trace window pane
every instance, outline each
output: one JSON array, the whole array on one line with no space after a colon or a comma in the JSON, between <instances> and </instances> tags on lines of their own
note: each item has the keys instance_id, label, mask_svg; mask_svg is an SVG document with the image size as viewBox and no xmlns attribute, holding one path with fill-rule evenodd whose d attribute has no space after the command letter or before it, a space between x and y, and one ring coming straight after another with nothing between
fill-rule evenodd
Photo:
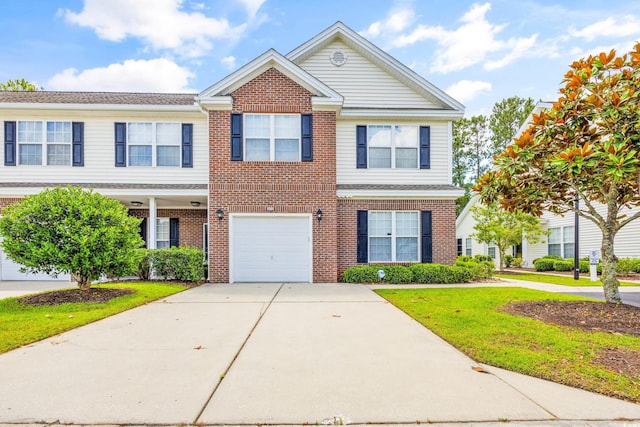
<instances>
[{"instance_id":1,"label":"window pane","mask_svg":"<svg viewBox=\"0 0 640 427\"><path fill-rule=\"evenodd\" d=\"M274 115L275 134L275 138L283 138L290 139L299 138L300 134L300 129L301 125L300 121L300 117L296 115Z\"/></svg>"},{"instance_id":2,"label":"window pane","mask_svg":"<svg viewBox=\"0 0 640 427\"><path fill-rule=\"evenodd\" d=\"M384 261L391 261L391 237L371 237L369 240L369 259L371 262Z\"/></svg>"},{"instance_id":3,"label":"window pane","mask_svg":"<svg viewBox=\"0 0 640 427\"><path fill-rule=\"evenodd\" d=\"M156 123L156 136L158 145L181 145L182 141L181 129L181 125L178 123Z\"/></svg>"},{"instance_id":4,"label":"window pane","mask_svg":"<svg viewBox=\"0 0 640 427\"><path fill-rule=\"evenodd\" d=\"M151 145L153 140L152 129L152 123L129 123L127 127L128 138L127 140L128 144Z\"/></svg>"},{"instance_id":5,"label":"window pane","mask_svg":"<svg viewBox=\"0 0 640 427\"><path fill-rule=\"evenodd\" d=\"M394 135L394 142L396 147L418 147L418 126L395 126Z\"/></svg>"},{"instance_id":6,"label":"window pane","mask_svg":"<svg viewBox=\"0 0 640 427\"><path fill-rule=\"evenodd\" d=\"M145 146L137 145L139 146L130 145L129 148L129 166L152 166L152 146Z\"/></svg>"},{"instance_id":7,"label":"window pane","mask_svg":"<svg viewBox=\"0 0 640 427\"><path fill-rule=\"evenodd\" d=\"M471 256L472 254L472 239L470 238L466 238L465 241L465 253L467 256Z\"/></svg>"},{"instance_id":8,"label":"window pane","mask_svg":"<svg viewBox=\"0 0 640 427\"><path fill-rule=\"evenodd\" d=\"M157 166L180 166L180 146L159 146L156 148L157 152Z\"/></svg>"},{"instance_id":9,"label":"window pane","mask_svg":"<svg viewBox=\"0 0 640 427\"><path fill-rule=\"evenodd\" d=\"M385 125L369 125L367 131L367 138L369 146L376 146L391 147L391 126Z\"/></svg>"},{"instance_id":10,"label":"window pane","mask_svg":"<svg viewBox=\"0 0 640 427\"><path fill-rule=\"evenodd\" d=\"M66 166L70 165L71 153L71 144L47 144L47 165L59 165Z\"/></svg>"},{"instance_id":11,"label":"window pane","mask_svg":"<svg viewBox=\"0 0 640 427\"><path fill-rule=\"evenodd\" d=\"M396 161L395 168L417 168L418 164L417 148L396 148Z\"/></svg>"},{"instance_id":12,"label":"window pane","mask_svg":"<svg viewBox=\"0 0 640 427\"><path fill-rule=\"evenodd\" d=\"M574 254L575 250L574 243L565 243L564 246L564 258L574 258Z\"/></svg>"},{"instance_id":13,"label":"window pane","mask_svg":"<svg viewBox=\"0 0 640 427\"><path fill-rule=\"evenodd\" d=\"M277 139L275 142L275 161L299 161L299 139Z\"/></svg>"},{"instance_id":14,"label":"window pane","mask_svg":"<svg viewBox=\"0 0 640 427\"><path fill-rule=\"evenodd\" d=\"M391 148L375 148L371 147L373 148L369 148L369 168L391 168Z\"/></svg>"},{"instance_id":15,"label":"window pane","mask_svg":"<svg viewBox=\"0 0 640 427\"><path fill-rule=\"evenodd\" d=\"M391 212L369 212L368 221L369 236L384 236L391 235L392 229L392 216Z\"/></svg>"},{"instance_id":16,"label":"window pane","mask_svg":"<svg viewBox=\"0 0 640 427\"><path fill-rule=\"evenodd\" d=\"M561 241L561 229L559 228L552 228L550 229L549 230L549 236L548 240L549 244L560 243Z\"/></svg>"},{"instance_id":17,"label":"window pane","mask_svg":"<svg viewBox=\"0 0 640 427\"><path fill-rule=\"evenodd\" d=\"M17 142L42 142L42 122L36 121L19 121L18 125Z\"/></svg>"},{"instance_id":18,"label":"window pane","mask_svg":"<svg viewBox=\"0 0 640 427\"><path fill-rule=\"evenodd\" d=\"M563 239L564 243L573 243L574 241L574 226L568 226L563 228Z\"/></svg>"},{"instance_id":19,"label":"window pane","mask_svg":"<svg viewBox=\"0 0 640 427\"><path fill-rule=\"evenodd\" d=\"M396 212L396 236L418 236L418 212Z\"/></svg>"},{"instance_id":20,"label":"window pane","mask_svg":"<svg viewBox=\"0 0 640 427\"><path fill-rule=\"evenodd\" d=\"M548 254L551 255L556 255L561 256L561 245L559 244L553 244L549 243L548 248Z\"/></svg>"},{"instance_id":21,"label":"window pane","mask_svg":"<svg viewBox=\"0 0 640 427\"><path fill-rule=\"evenodd\" d=\"M71 122L47 122L47 142L60 143L71 143Z\"/></svg>"},{"instance_id":22,"label":"window pane","mask_svg":"<svg viewBox=\"0 0 640 427\"><path fill-rule=\"evenodd\" d=\"M245 148L245 160L250 161L270 161L270 148L269 139L246 139Z\"/></svg>"},{"instance_id":23,"label":"window pane","mask_svg":"<svg viewBox=\"0 0 640 427\"><path fill-rule=\"evenodd\" d=\"M156 218L156 248L168 248L170 243L169 218Z\"/></svg>"},{"instance_id":24,"label":"window pane","mask_svg":"<svg viewBox=\"0 0 640 427\"><path fill-rule=\"evenodd\" d=\"M24 165L42 165L42 144L19 144L19 164Z\"/></svg>"},{"instance_id":25,"label":"window pane","mask_svg":"<svg viewBox=\"0 0 640 427\"><path fill-rule=\"evenodd\" d=\"M270 115L265 115L245 114L244 117L244 121L245 137L250 138L270 138Z\"/></svg>"},{"instance_id":26,"label":"window pane","mask_svg":"<svg viewBox=\"0 0 640 427\"><path fill-rule=\"evenodd\" d=\"M488 247L488 255L491 259L495 259L496 257L496 250L495 246L492 246Z\"/></svg>"},{"instance_id":27,"label":"window pane","mask_svg":"<svg viewBox=\"0 0 640 427\"><path fill-rule=\"evenodd\" d=\"M396 261L403 262L418 261L418 237L403 237L396 239Z\"/></svg>"}]
</instances>

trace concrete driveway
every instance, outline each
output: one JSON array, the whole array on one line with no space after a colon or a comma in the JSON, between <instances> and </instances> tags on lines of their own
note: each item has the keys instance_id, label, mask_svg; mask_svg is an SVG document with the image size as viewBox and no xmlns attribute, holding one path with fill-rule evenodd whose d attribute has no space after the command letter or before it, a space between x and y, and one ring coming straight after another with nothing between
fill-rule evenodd
<instances>
[{"instance_id":1,"label":"concrete driveway","mask_svg":"<svg viewBox=\"0 0 640 427\"><path fill-rule=\"evenodd\" d=\"M149 424L260 424L371 423L484 422L521 421L536 424L593 425L593 419L608 425L619 419L640 421L640 406L485 366L490 373L477 372L471 368L478 365L364 286L333 284L236 284L232 285L204 285L0 356L0 423Z\"/></svg>"}]
</instances>

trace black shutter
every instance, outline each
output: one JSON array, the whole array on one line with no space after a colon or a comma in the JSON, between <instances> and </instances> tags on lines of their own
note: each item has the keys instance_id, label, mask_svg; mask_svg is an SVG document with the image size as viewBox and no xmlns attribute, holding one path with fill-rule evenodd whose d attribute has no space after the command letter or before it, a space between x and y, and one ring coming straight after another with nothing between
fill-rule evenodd
<instances>
[{"instance_id":1,"label":"black shutter","mask_svg":"<svg viewBox=\"0 0 640 427\"><path fill-rule=\"evenodd\" d=\"M169 227L170 235L170 247L175 247L179 246L179 219L177 218L170 218L170 229Z\"/></svg>"},{"instance_id":2,"label":"black shutter","mask_svg":"<svg viewBox=\"0 0 640 427\"><path fill-rule=\"evenodd\" d=\"M420 126L420 133L419 137L420 149L420 169L430 169L430 126Z\"/></svg>"},{"instance_id":3,"label":"black shutter","mask_svg":"<svg viewBox=\"0 0 640 427\"><path fill-rule=\"evenodd\" d=\"M84 166L84 122L72 122L72 166Z\"/></svg>"},{"instance_id":4,"label":"black shutter","mask_svg":"<svg viewBox=\"0 0 640 427\"><path fill-rule=\"evenodd\" d=\"M313 142L312 133L313 135L312 126L312 114L301 114L301 161L313 161Z\"/></svg>"},{"instance_id":5,"label":"black shutter","mask_svg":"<svg viewBox=\"0 0 640 427\"><path fill-rule=\"evenodd\" d=\"M4 166L16 166L16 121L4 121Z\"/></svg>"},{"instance_id":6,"label":"black shutter","mask_svg":"<svg viewBox=\"0 0 640 427\"><path fill-rule=\"evenodd\" d=\"M368 211L357 210L357 263L368 263Z\"/></svg>"},{"instance_id":7,"label":"black shutter","mask_svg":"<svg viewBox=\"0 0 640 427\"><path fill-rule=\"evenodd\" d=\"M421 237L421 246L422 250L421 263L433 263L432 244L432 211L421 211L421 226L422 230Z\"/></svg>"},{"instance_id":8,"label":"black shutter","mask_svg":"<svg viewBox=\"0 0 640 427\"><path fill-rule=\"evenodd\" d=\"M126 167L126 123L115 123L115 167Z\"/></svg>"},{"instance_id":9,"label":"black shutter","mask_svg":"<svg viewBox=\"0 0 640 427\"><path fill-rule=\"evenodd\" d=\"M231 161L243 161L243 152L242 147L243 143L242 138L242 114L231 114Z\"/></svg>"},{"instance_id":10,"label":"black shutter","mask_svg":"<svg viewBox=\"0 0 640 427\"><path fill-rule=\"evenodd\" d=\"M182 124L182 168L189 168L193 167L193 124Z\"/></svg>"},{"instance_id":11,"label":"black shutter","mask_svg":"<svg viewBox=\"0 0 640 427\"><path fill-rule=\"evenodd\" d=\"M357 125L356 128L356 138L357 164L357 168L367 168L367 127L363 125Z\"/></svg>"},{"instance_id":12,"label":"black shutter","mask_svg":"<svg viewBox=\"0 0 640 427\"><path fill-rule=\"evenodd\" d=\"M144 242L144 246L142 247L148 247L147 242L147 218L142 218L142 220L140 224L140 236Z\"/></svg>"}]
</instances>

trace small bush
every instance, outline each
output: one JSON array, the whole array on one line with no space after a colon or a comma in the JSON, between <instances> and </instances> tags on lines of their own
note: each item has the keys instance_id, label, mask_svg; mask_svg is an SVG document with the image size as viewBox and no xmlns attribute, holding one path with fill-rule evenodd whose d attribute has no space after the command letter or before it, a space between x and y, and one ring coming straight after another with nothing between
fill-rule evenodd
<instances>
[{"instance_id":1,"label":"small bush","mask_svg":"<svg viewBox=\"0 0 640 427\"><path fill-rule=\"evenodd\" d=\"M385 282L393 284L409 283L413 282L413 274L410 268L404 266L398 265L386 265L381 267L385 274L383 280Z\"/></svg>"},{"instance_id":2,"label":"small bush","mask_svg":"<svg viewBox=\"0 0 640 427\"><path fill-rule=\"evenodd\" d=\"M461 262L459 261L454 265L467 268L471 271L473 275L473 279L486 279L491 277L495 269L495 267L492 261L474 262Z\"/></svg>"},{"instance_id":3,"label":"small bush","mask_svg":"<svg viewBox=\"0 0 640 427\"><path fill-rule=\"evenodd\" d=\"M378 273L378 269L374 266L354 266L344 271L342 277L342 282L349 283L375 283L380 282Z\"/></svg>"},{"instance_id":4,"label":"small bush","mask_svg":"<svg viewBox=\"0 0 640 427\"><path fill-rule=\"evenodd\" d=\"M467 283L473 281L473 271L469 268L458 266L446 266L447 273L448 279L446 283Z\"/></svg>"},{"instance_id":5,"label":"small bush","mask_svg":"<svg viewBox=\"0 0 640 427\"><path fill-rule=\"evenodd\" d=\"M508 255L505 255L504 263L506 267L510 267L513 266L514 260L515 259L513 255L512 255L506 254Z\"/></svg>"},{"instance_id":6,"label":"small bush","mask_svg":"<svg viewBox=\"0 0 640 427\"><path fill-rule=\"evenodd\" d=\"M137 250L137 253L140 258L136 274L140 280L149 280L151 275L150 255L150 251L145 248L141 248Z\"/></svg>"},{"instance_id":7,"label":"small bush","mask_svg":"<svg viewBox=\"0 0 640 427\"><path fill-rule=\"evenodd\" d=\"M579 260L579 269L580 273L588 273L590 270L590 266L589 261L581 260Z\"/></svg>"},{"instance_id":8,"label":"small bush","mask_svg":"<svg viewBox=\"0 0 640 427\"><path fill-rule=\"evenodd\" d=\"M616 266L616 272L622 274L629 274L633 272L635 272L635 268L637 267L637 260L632 258L620 258Z\"/></svg>"},{"instance_id":9,"label":"small bush","mask_svg":"<svg viewBox=\"0 0 640 427\"><path fill-rule=\"evenodd\" d=\"M554 269L554 265L555 259L545 258L540 258L533 261L536 271L553 271Z\"/></svg>"},{"instance_id":10,"label":"small bush","mask_svg":"<svg viewBox=\"0 0 640 427\"><path fill-rule=\"evenodd\" d=\"M573 264L574 264L572 260L557 260L553 262L553 269L556 271L572 271L573 269Z\"/></svg>"},{"instance_id":11,"label":"small bush","mask_svg":"<svg viewBox=\"0 0 640 427\"><path fill-rule=\"evenodd\" d=\"M438 283L442 283L445 277L444 266L439 264L415 264L410 267L413 274L415 282L420 283L433 284Z\"/></svg>"},{"instance_id":12,"label":"small bush","mask_svg":"<svg viewBox=\"0 0 640 427\"><path fill-rule=\"evenodd\" d=\"M150 261L153 274L166 280L171 279L190 282L197 282L202 280L204 276L202 265L204 257L204 253L202 250L186 246L150 250Z\"/></svg>"},{"instance_id":13,"label":"small bush","mask_svg":"<svg viewBox=\"0 0 640 427\"><path fill-rule=\"evenodd\" d=\"M473 257L466 255L461 255L456 258L456 261L467 262L469 262L473 260Z\"/></svg>"},{"instance_id":14,"label":"small bush","mask_svg":"<svg viewBox=\"0 0 640 427\"><path fill-rule=\"evenodd\" d=\"M517 257L513 259L512 266L515 267L521 267L522 265L523 259L521 257Z\"/></svg>"},{"instance_id":15,"label":"small bush","mask_svg":"<svg viewBox=\"0 0 640 427\"><path fill-rule=\"evenodd\" d=\"M473 261L478 262L493 261L491 257L487 255L482 255L478 254L473 257L474 258Z\"/></svg>"},{"instance_id":16,"label":"small bush","mask_svg":"<svg viewBox=\"0 0 640 427\"><path fill-rule=\"evenodd\" d=\"M633 265L634 263L633 269L632 271L636 273L640 273L640 258L634 258L634 260Z\"/></svg>"},{"instance_id":17,"label":"small bush","mask_svg":"<svg viewBox=\"0 0 640 427\"><path fill-rule=\"evenodd\" d=\"M556 260L562 260L563 258L561 256L552 254L550 254L543 257L544 258Z\"/></svg>"}]
</instances>

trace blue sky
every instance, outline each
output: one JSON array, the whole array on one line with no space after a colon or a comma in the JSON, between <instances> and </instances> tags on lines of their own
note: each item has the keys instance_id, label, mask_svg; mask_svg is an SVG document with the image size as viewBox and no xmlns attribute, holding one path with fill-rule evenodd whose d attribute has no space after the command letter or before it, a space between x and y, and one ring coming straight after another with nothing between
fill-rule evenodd
<instances>
[{"instance_id":1,"label":"blue sky","mask_svg":"<svg viewBox=\"0 0 640 427\"><path fill-rule=\"evenodd\" d=\"M467 116L490 113L494 102L513 95L555 101L562 77L572 60L614 48L622 52L628 51L640 37L640 0L593 1L509 0L470 1L401 0L395 1L355 0L23 0L2 2L0 17L0 81L22 77L48 90L132 91L139 92L199 92L270 48L285 54L339 20L358 32L467 106Z\"/></svg>"}]
</instances>

